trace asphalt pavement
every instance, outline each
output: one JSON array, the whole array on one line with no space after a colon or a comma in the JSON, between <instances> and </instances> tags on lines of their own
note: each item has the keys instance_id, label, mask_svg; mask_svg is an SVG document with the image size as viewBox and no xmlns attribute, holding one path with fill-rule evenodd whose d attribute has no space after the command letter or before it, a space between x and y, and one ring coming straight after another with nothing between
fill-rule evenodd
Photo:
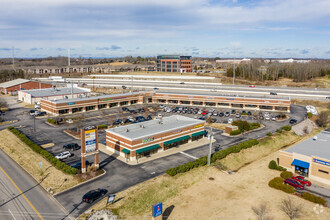
<instances>
[{"instance_id":1,"label":"asphalt pavement","mask_svg":"<svg viewBox=\"0 0 330 220\"><path fill-rule=\"evenodd\" d=\"M137 184L163 174L166 169L180 165L194 160L193 157L200 157L208 154L208 144L197 148L184 151L185 154L178 153L136 165L128 165L112 156L100 153L100 165L106 172L106 174L88 183L83 184L76 187L54 197L65 207L70 214L76 217L88 209L92 205L81 202L82 195L92 189L104 188L108 190L108 194L112 194L126 189ZM76 143L80 144L80 140L77 140L64 133L63 130L75 126L70 124L57 127L51 126L45 123L46 118L39 118L35 120L25 112L29 110L20 107L11 100L11 103L14 107L3 116L6 120L17 119L20 121L12 125L0 126L0 130L10 126L14 126L38 144L53 143L56 145L47 149L50 153L56 154L63 151L62 145L69 143ZM266 126L258 131L253 131L246 135L235 137L228 137L221 135L222 131L214 129L214 136L216 140L215 146L220 146L222 149L249 139L264 137L269 132L274 132L279 128L288 124L289 119L281 122L269 121L260 121ZM292 105L290 116L296 118L300 123L306 116L306 111L304 107ZM107 117L86 119L85 125L92 124L105 124L110 121ZM65 161L68 164L72 164L80 160L80 151L75 151L74 156ZM106 109L105 114L113 113L112 119L119 117L118 109ZM103 113L94 111L85 113L85 117L96 117ZM105 131L99 133L100 142L105 141ZM229 119L223 117L216 117L220 122L224 122ZM196 116L188 113L184 116L194 117ZM247 116L248 121L255 121ZM93 161L93 157L87 160ZM39 198L33 196L34 200ZM17 176L16 178L21 179Z\"/></svg>"}]
</instances>

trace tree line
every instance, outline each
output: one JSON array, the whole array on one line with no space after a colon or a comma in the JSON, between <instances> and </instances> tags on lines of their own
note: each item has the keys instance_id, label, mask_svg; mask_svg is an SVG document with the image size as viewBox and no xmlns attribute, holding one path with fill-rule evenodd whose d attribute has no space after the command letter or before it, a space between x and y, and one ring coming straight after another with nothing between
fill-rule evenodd
<instances>
[{"instance_id":1,"label":"tree line","mask_svg":"<svg viewBox=\"0 0 330 220\"><path fill-rule=\"evenodd\" d=\"M256 61L251 61L253 62L239 64L235 69L235 77L245 79L258 81L271 80L275 81L282 77L289 78L296 82L303 82L312 79L316 77L320 77L330 75L330 62L319 63L315 62L307 63L272 63L265 65L263 63ZM227 71L226 76L231 77L233 76L233 68L228 68Z\"/></svg>"},{"instance_id":2,"label":"tree line","mask_svg":"<svg viewBox=\"0 0 330 220\"><path fill-rule=\"evenodd\" d=\"M24 73L22 70L14 70L2 69L4 70L0 70L0 82L3 82L13 80L19 78L25 78Z\"/></svg>"}]
</instances>

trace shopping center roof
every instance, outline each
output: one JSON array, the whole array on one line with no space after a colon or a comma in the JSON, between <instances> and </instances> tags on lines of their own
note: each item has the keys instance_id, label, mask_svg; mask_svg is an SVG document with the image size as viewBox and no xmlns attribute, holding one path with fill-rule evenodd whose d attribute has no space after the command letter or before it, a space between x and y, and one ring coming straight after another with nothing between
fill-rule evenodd
<instances>
[{"instance_id":1,"label":"shopping center roof","mask_svg":"<svg viewBox=\"0 0 330 220\"><path fill-rule=\"evenodd\" d=\"M180 132L179 130L188 126L198 125L206 121L204 121L178 115L173 115L168 117L164 117L161 119L156 119L144 122L123 126L107 129L106 131L122 137L126 139L134 140L139 139L146 137L150 137L159 134L171 131L173 131L173 133Z\"/></svg>"},{"instance_id":2,"label":"shopping center roof","mask_svg":"<svg viewBox=\"0 0 330 220\"><path fill-rule=\"evenodd\" d=\"M297 153L308 156L315 156L326 159L330 160L330 132L326 131L322 131L322 132L315 136L307 140L296 145L285 150L284 151L291 153Z\"/></svg>"},{"instance_id":3,"label":"shopping center roof","mask_svg":"<svg viewBox=\"0 0 330 220\"><path fill-rule=\"evenodd\" d=\"M24 93L31 94L32 97L46 97L53 96L66 95L70 95L71 93L76 94L87 93L91 91L88 89L81 88L75 87L63 87L61 88L51 88L41 89L27 90L23 90Z\"/></svg>"},{"instance_id":4,"label":"shopping center roof","mask_svg":"<svg viewBox=\"0 0 330 220\"><path fill-rule=\"evenodd\" d=\"M20 79L17 79L5 82L0 84L0 88L6 88L14 86L28 82L30 82L30 80L24 79L18 78Z\"/></svg>"},{"instance_id":5,"label":"shopping center roof","mask_svg":"<svg viewBox=\"0 0 330 220\"><path fill-rule=\"evenodd\" d=\"M57 100L53 100L50 102L59 103L76 102L79 101L85 101L99 99L109 99L119 97L121 97L133 95L137 95L140 93L136 92L131 93L116 94L106 95L94 96L82 98L66 99Z\"/></svg>"}]
</instances>

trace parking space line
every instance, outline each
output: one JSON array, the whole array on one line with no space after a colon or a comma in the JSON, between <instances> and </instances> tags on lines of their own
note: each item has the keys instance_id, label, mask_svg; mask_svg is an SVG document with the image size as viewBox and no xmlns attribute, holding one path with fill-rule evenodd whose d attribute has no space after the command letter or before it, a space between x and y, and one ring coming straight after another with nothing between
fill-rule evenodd
<instances>
[{"instance_id":1,"label":"parking space line","mask_svg":"<svg viewBox=\"0 0 330 220\"><path fill-rule=\"evenodd\" d=\"M179 152L182 154L194 159L198 159L198 158L184 152Z\"/></svg>"}]
</instances>

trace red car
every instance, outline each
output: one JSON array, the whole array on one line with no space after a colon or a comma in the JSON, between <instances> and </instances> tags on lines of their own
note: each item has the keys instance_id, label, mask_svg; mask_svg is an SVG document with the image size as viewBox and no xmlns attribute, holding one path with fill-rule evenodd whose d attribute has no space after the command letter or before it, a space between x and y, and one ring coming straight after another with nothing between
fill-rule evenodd
<instances>
[{"instance_id":1,"label":"red car","mask_svg":"<svg viewBox=\"0 0 330 220\"><path fill-rule=\"evenodd\" d=\"M202 115L207 115L208 113L208 111L204 110L202 113Z\"/></svg>"},{"instance_id":2,"label":"red car","mask_svg":"<svg viewBox=\"0 0 330 220\"><path fill-rule=\"evenodd\" d=\"M255 86L256 85L251 85L248 87L254 88Z\"/></svg>"},{"instance_id":3,"label":"red car","mask_svg":"<svg viewBox=\"0 0 330 220\"><path fill-rule=\"evenodd\" d=\"M283 182L287 185L290 185L297 189L301 189L302 190L304 189L304 185L297 181L293 179L289 178L288 178Z\"/></svg>"},{"instance_id":4,"label":"red car","mask_svg":"<svg viewBox=\"0 0 330 220\"><path fill-rule=\"evenodd\" d=\"M306 179L302 176L295 176L291 178L299 182L304 185L309 186L311 186L311 182Z\"/></svg>"}]
</instances>

